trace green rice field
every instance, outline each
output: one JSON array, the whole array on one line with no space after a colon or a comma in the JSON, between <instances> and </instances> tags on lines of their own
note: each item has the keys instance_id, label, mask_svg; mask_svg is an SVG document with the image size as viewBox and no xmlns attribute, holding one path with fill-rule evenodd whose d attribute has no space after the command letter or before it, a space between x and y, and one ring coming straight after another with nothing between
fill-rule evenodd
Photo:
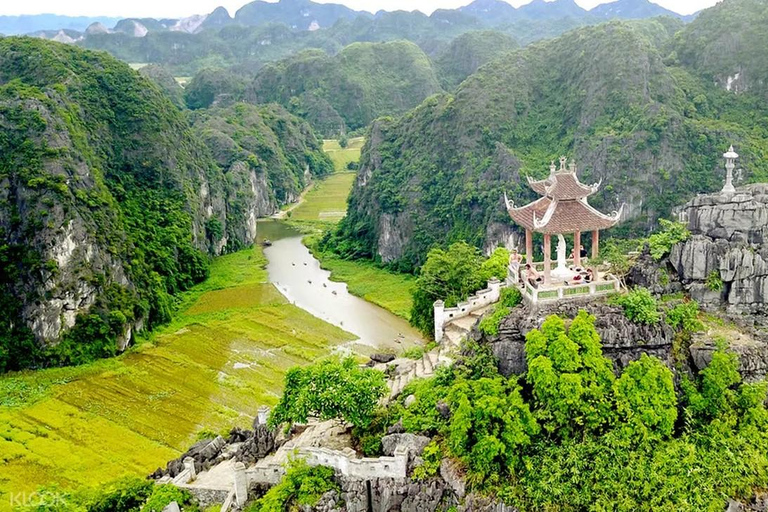
<instances>
[{"instance_id":1,"label":"green rice field","mask_svg":"<svg viewBox=\"0 0 768 512\"><path fill-rule=\"evenodd\" d=\"M151 341L120 357L84 366L5 375L0 378L0 510L9 510L9 495L33 491L40 486L54 484L66 488L93 486L127 475L145 475L175 456L192 443L200 429L223 431L235 425L248 426L259 405L276 403L287 368L308 363L328 354L332 347L353 340L353 336L289 304L267 280L260 247L219 258L213 263L210 279L183 296L181 312L173 323L155 333Z\"/></svg>"}]
</instances>

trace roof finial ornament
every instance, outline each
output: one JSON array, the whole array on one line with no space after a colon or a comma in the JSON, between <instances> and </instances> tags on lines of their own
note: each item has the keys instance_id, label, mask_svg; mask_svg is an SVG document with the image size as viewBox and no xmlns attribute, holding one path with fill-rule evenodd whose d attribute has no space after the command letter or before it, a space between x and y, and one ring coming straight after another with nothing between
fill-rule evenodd
<instances>
[{"instance_id":1,"label":"roof finial ornament","mask_svg":"<svg viewBox=\"0 0 768 512\"><path fill-rule=\"evenodd\" d=\"M553 176L556 172L556 168L555 161L553 160L551 161L550 170L550 176Z\"/></svg>"},{"instance_id":2,"label":"roof finial ornament","mask_svg":"<svg viewBox=\"0 0 768 512\"><path fill-rule=\"evenodd\" d=\"M561 156L559 160L560 162L560 171L562 172L566 171L567 156Z\"/></svg>"}]
</instances>

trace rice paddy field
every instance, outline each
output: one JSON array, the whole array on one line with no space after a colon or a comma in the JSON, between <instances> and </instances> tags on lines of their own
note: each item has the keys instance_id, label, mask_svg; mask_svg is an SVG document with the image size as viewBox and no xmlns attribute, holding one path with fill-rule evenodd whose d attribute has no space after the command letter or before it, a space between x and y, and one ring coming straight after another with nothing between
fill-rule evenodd
<instances>
[{"instance_id":1,"label":"rice paddy field","mask_svg":"<svg viewBox=\"0 0 768 512\"><path fill-rule=\"evenodd\" d=\"M361 150L365 141L364 137L348 138L348 143L346 148L341 148L338 140L324 140L323 149L333 162L336 172L342 172L348 170L348 164L351 162L358 162L361 155Z\"/></svg>"},{"instance_id":2,"label":"rice paddy field","mask_svg":"<svg viewBox=\"0 0 768 512\"><path fill-rule=\"evenodd\" d=\"M347 172L336 173L315 184L312 189L308 191L303 202L292 211L290 216L291 220L304 221L322 221L336 223L346 215L347 198L356 178L356 172Z\"/></svg>"},{"instance_id":3,"label":"rice paddy field","mask_svg":"<svg viewBox=\"0 0 768 512\"><path fill-rule=\"evenodd\" d=\"M183 297L181 311L174 322L155 333L151 341L116 359L100 361L87 366L11 374L0 377L0 510L10 510L9 496L32 491L45 484L68 488L95 486L126 475L146 475L187 448L201 430L225 431L235 425L248 426L259 405L276 403L285 372L292 366L306 364L328 354L334 347L352 340L353 336L289 304L267 280L261 248L257 248L218 258L213 264L210 278Z\"/></svg>"}]
</instances>

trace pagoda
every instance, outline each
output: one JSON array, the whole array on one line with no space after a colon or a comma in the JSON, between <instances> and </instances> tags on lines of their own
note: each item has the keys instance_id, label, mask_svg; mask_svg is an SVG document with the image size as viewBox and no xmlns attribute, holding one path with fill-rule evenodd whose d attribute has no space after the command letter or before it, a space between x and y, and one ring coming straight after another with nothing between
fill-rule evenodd
<instances>
[{"instance_id":1,"label":"pagoda","mask_svg":"<svg viewBox=\"0 0 768 512\"><path fill-rule=\"evenodd\" d=\"M555 281L560 282L565 280L557 271L563 271L566 264L564 235L573 235L573 268L581 268L581 234L592 232L592 260L596 261L599 251L599 232L617 224L621 218L623 208L610 215L604 214L589 205L587 198L598 191L600 184L586 185L581 183L576 174L576 165L572 162L566 167L567 159L561 156L559 170L552 161L549 177L543 180L534 180L528 177L529 186L541 196L538 200L518 208L505 196L506 205L512 220L526 230L526 262L533 263L533 233L542 233L544 237L543 285L548 285L553 282L553 272L551 268L551 241L553 234L559 238L558 251L558 267L555 271Z\"/></svg>"}]
</instances>

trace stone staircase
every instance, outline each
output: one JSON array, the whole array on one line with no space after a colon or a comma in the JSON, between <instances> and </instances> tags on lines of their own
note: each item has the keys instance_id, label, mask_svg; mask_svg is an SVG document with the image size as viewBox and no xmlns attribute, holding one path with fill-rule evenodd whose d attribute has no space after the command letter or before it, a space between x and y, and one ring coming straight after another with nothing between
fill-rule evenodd
<instances>
[{"instance_id":1,"label":"stone staircase","mask_svg":"<svg viewBox=\"0 0 768 512\"><path fill-rule=\"evenodd\" d=\"M492 306L474 312L467 316L452 321L445 326L443 342L431 351L424 353L421 359L415 361L407 360L396 360L398 373L387 382L390 390L389 401L395 399L409 383L418 378L427 378L433 376L438 367L448 366L452 363L457 352L475 324Z\"/></svg>"}]
</instances>

